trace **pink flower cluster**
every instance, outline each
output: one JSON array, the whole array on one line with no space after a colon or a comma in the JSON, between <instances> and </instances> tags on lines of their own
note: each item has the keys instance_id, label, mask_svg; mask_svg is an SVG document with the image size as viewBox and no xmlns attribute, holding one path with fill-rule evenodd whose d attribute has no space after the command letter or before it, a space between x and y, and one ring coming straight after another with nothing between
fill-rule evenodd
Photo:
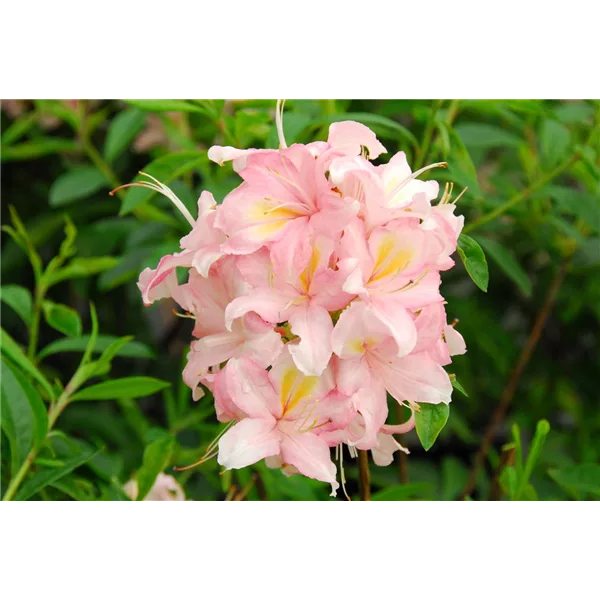
<instances>
[{"instance_id":1,"label":"pink flower cluster","mask_svg":"<svg viewBox=\"0 0 600 600\"><path fill-rule=\"evenodd\" d=\"M463 337L446 321L445 302L440 292L440 272L450 268L464 217L455 215L448 185L438 204L439 183L416 178L427 169L445 165L438 163L412 173L403 151L378 167L369 162L386 151L373 132L362 124L350 121L332 124L327 141L286 147L279 120L280 150L243 150L216 146L209 149L209 158L220 164L230 160L243 182L217 206L211 193L204 191L198 200L198 218L194 220L173 192L158 182L146 184L173 199L193 227L181 241L181 252L163 257L155 270L145 269L138 282L145 305L169 296L195 319L194 336L183 377L197 399L203 395L201 384L213 392L217 418L230 425L214 447L218 462L227 469L241 468L266 458L267 465L330 483L333 495L338 486L330 449L347 443L353 456L356 449L370 450L377 465L389 464L396 449L408 452L392 436L414 428L414 413L421 403L450 403L452 384L444 368L452 355L466 352ZM401 425L388 425L387 393L413 411L413 417ZM175 273L177 266L189 269L188 281L180 286Z\"/></svg>"}]
</instances>

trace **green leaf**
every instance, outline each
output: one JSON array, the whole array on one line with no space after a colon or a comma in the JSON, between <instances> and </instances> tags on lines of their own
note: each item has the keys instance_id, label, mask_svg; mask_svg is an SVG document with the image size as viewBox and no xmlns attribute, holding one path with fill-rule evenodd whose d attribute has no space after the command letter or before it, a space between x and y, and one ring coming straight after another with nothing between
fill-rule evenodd
<instances>
[{"instance_id":1,"label":"green leaf","mask_svg":"<svg viewBox=\"0 0 600 600\"><path fill-rule=\"evenodd\" d=\"M487 238L477 238L477 240L485 250L492 258L507 276L521 289L525 296L530 297L532 293L532 284L528 275L517 261L513 254L497 242Z\"/></svg>"},{"instance_id":2,"label":"green leaf","mask_svg":"<svg viewBox=\"0 0 600 600\"><path fill-rule=\"evenodd\" d=\"M554 185L550 185L543 189L556 203L560 213L565 213L581 219L595 232L600 231L600 194L594 195L571 188Z\"/></svg>"},{"instance_id":3,"label":"green leaf","mask_svg":"<svg viewBox=\"0 0 600 600\"><path fill-rule=\"evenodd\" d=\"M72 398L72 400L108 400L120 398L134 398L145 397L172 385L168 382L150 377L136 376L111 380L94 385L77 392Z\"/></svg>"},{"instance_id":4,"label":"green leaf","mask_svg":"<svg viewBox=\"0 0 600 600\"><path fill-rule=\"evenodd\" d=\"M90 501L95 499L93 491L94 486L92 482L74 477L64 476L63 478L50 484L49 485L77 501Z\"/></svg>"},{"instance_id":5,"label":"green leaf","mask_svg":"<svg viewBox=\"0 0 600 600\"><path fill-rule=\"evenodd\" d=\"M170 437L162 437L150 443L146 448L144 452L143 463L137 475L138 489L137 501L143 500L151 489L158 475L164 471L170 460L174 445L174 439Z\"/></svg>"},{"instance_id":6,"label":"green leaf","mask_svg":"<svg viewBox=\"0 0 600 600\"><path fill-rule=\"evenodd\" d=\"M63 268L58 270L50 275L47 283L49 287L54 285L64 280L82 277L87 277L105 271L114 267L120 261L117 257L105 257L81 258L74 259L67 265Z\"/></svg>"},{"instance_id":7,"label":"green leaf","mask_svg":"<svg viewBox=\"0 0 600 600\"><path fill-rule=\"evenodd\" d=\"M83 352L86 348L91 337L86 335L85 336L75 337L58 340L48 345L38 354L38 360L40 360L54 354L62 352ZM147 359L156 357L153 351L146 345L142 343L133 341L128 341L116 352L115 356L138 358ZM113 336L103 335L99 335L92 352L97 354L103 352L120 339Z\"/></svg>"},{"instance_id":8,"label":"green leaf","mask_svg":"<svg viewBox=\"0 0 600 600\"><path fill-rule=\"evenodd\" d=\"M459 134L453 129L449 129L449 135L451 147L448 157L448 168L446 172L441 170L436 173L436 177L454 182L460 186L469 188L469 195L475 197L481 197L481 190L479 185L477 171L470 153Z\"/></svg>"},{"instance_id":9,"label":"green leaf","mask_svg":"<svg viewBox=\"0 0 600 600\"><path fill-rule=\"evenodd\" d=\"M65 173L58 177L51 186L49 194L49 202L50 206L55 207L63 206L88 197L103 188L108 188L108 183L103 173L96 168L91 166L79 167Z\"/></svg>"},{"instance_id":10,"label":"green leaf","mask_svg":"<svg viewBox=\"0 0 600 600\"><path fill-rule=\"evenodd\" d=\"M210 113L206 109L199 105L186 100L157 100L136 99L132 100L124 100L127 104L146 111L157 112L196 112L208 115Z\"/></svg>"},{"instance_id":11,"label":"green leaf","mask_svg":"<svg viewBox=\"0 0 600 600\"><path fill-rule=\"evenodd\" d=\"M50 399L54 399L55 395L51 385L38 369L33 364L13 339L1 328L1 342L0 347L2 352L10 359L23 371L32 377L44 390Z\"/></svg>"},{"instance_id":12,"label":"green leaf","mask_svg":"<svg viewBox=\"0 0 600 600\"><path fill-rule=\"evenodd\" d=\"M476 123L464 123L466 124L457 125L455 129L466 146L473 148L480 148L484 149L495 148L513 148L517 147L523 143L522 139L518 136L502 128L492 125Z\"/></svg>"},{"instance_id":13,"label":"green leaf","mask_svg":"<svg viewBox=\"0 0 600 600\"><path fill-rule=\"evenodd\" d=\"M541 420L537 423L535 435L528 454L523 472L519 482L518 488L516 494L516 500L520 499L524 493L534 468L538 460L546 438L550 430L550 426L547 420Z\"/></svg>"},{"instance_id":14,"label":"green leaf","mask_svg":"<svg viewBox=\"0 0 600 600\"><path fill-rule=\"evenodd\" d=\"M206 162L207 158L206 152L198 152L186 151L184 152L176 153L163 156L155 160L142 169L143 172L153 176L159 181L165 185L191 171L198 166ZM124 215L133 211L133 209L146 202L156 193L150 189L135 187L131 187L127 192L121 208L120 214ZM134 181L147 180L141 174Z\"/></svg>"},{"instance_id":15,"label":"green leaf","mask_svg":"<svg viewBox=\"0 0 600 600\"><path fill-rule=\"evenodd\" d=\"M373 494L371 500L374 501L401 501L413 499L416 497L431 496L433 493L433 485L429 483L412 483L401 485L391 486L384 489Z\"/></svg>"},{"instance_id":16,"label":"green leaf","mask_svg":"<svg viewBox=\"0 0 600 600\"><path fill-rule=\"evenodd\" d=\"M97 362L97 368L95 374L98 375L103 375L110 372L112 360L123 346L132 341L133 336L124 336L113 341L102 353Z\"/></svg>"},{"instance_id":17,"label":"green leaf","mask_svg":"<svg viewBox=\"0 0 600 600\"><path fill-rule=\"evenodd\" d=\"M31 479L27 480L16 495L14 499L20 501L27 500L44 488L70 473L80 466L91 460L100 450L93 450L84 453L64 463L63 467L55 468L46 468L38 470Z\"/></svg>"},{"instance_id":18,"label":"green leaf","mask_svg":"<svg viewBox=\"0 0 600 600\"><path fill-rule=\"evenodd\" d=\"M329 124L337 122L350 120L359 122L373 129L379 136L389 139L403 139L408 142L414 147L418 147L418 142L414 135L405 127L399 123L385 116L369 113L360 113L355 113L335 114L319 118L316 124Z\"/></svg>"},{"instance_id":19,"label":"green leaf","mask_svg":"<svg viewBox=\"0 0 600 600\"><path fill-rule=\"evenodd\" d=\"M471 237L462 234L459 236L457 249L464 265L468 273L473 281L482 291L487 292L489 280L489 275L487 262L484 254L478 243Z\"/></svg>"},{"instance_id":20,"label":"green leaf","mask_svg":"<svg viewBox=\"0 0 600 600\"><path fill-rule=\"evenodd\" d=\"M42 138L35 141L27 142L11 146L2 146L2 162L21 160L28 160L48 155L52 155L64 152L74 152L78 150L79 146L75 141L57 138Z\"/></svg>"},{"instance_id":21,"label":"green leaf","mask_svg":"<svg viewBox=\"0 0 600 600\"><path fill-rule=\"evenodd\" d=\"M28 132L36 123L39 118L39 116L36 111L31 111L22 115L15 120L7 127L2 132L0 140L3 148L9 146L15 142Z\"/></svg>"},{"instance_id":22,"label":"green leaf","mask_svg":"<svg viewBox=\"0 0 600 600\"><path fill-rule=\"evenodd\" d=\"M449 415L449 406L444 403L437 404L419 403L420 411L415 411L415 421L417 434L422 445L426 451L432 447L439 434L447 422Z\"/></svg>"},{"instance_id":23,"label":"green leaf","mask_svg":"<svg viewBox=\"0 0 600 600\"><path fill-rule=\"evenodd\" d=\"M461 392L464 396L468 397L468 394L464 388L459 382L454 374L450 374L449 376L453 387L457 390Z\"/></svg>"},{"instance_id":24,"label":"green leaf","mask_svg":"<svg viewBox=\"0 0 600 600\"><path fill-rule=\"evenodd\" d=\"M513 500L516 496L517 491L518 479L517 472L514 466L507 466L503 470L499 480L504 493L508 495Z\"/></svg>"},{"instance_id":25,"label":"green leaf","mask_svg":"<svg viewBox=\"0 0 600 600\"><path fill-rule=\"evenodd\" d=\"M547 119L543 121L539 137L540 141L540 148L542 163L547 169L552 168L567 157L571 141L570 131L564 126L556 121Z\"/></svg>"},{"instance_id":26,"label":"green leaf","mask_svg":"<svg viewBox=\"0 0 600 600\"><path fill-rule=\"evenodd\" d=\"M30 291L23 287L16 285L5 285L0 287L0 300L5 303L16 312L28 327L31 323L32 315L32 299Z\"/></svg>"},{"instance_id":27,"label":"green leaf","mask_svg":"<svg viewBox=\"0 0 600 600\"><path fill-rule=\"evenodd\" d=\"M80 336L82 331L82 324L78 313L71 308L61 304L57 304L50 301L44 301L43 306L44 315L48 325L60 332L70 337Z\"/></svg>"},{"instance_id":28,"label":"green leaf","mask_svg":"<svg viewBox=\"0 0 600 600\"><path fill-rule=\"evenodd\" d=\"M600 465L592 463L581 464L570 466L559 469L552 469L548 471L549 475L560 485L583 493L590 493L596 495L600 495Z\"/></svg>"},{"instance_id":29,"label":"green leaf","mask_svg":"<svg viewBox=\"0 0 600 600\"><path fill-rule=\"evenodd\" d=\"M107 161L112 163L115 159L119 157L122 153L131 143L136 136L142 129L146 122L146 116L143 111L136 108L128 108L117 114L115 118L112 120L108 129L104 151L104 155Z\"/></svg>"},{"instance_id":30,"label":"green leaf","mask_svg":"<svg viewBox=\"0 0 600 600\"><path fill-rule=\"evenodd\" d=\"M19 370L3 358L1 362L1 408L0 415L1 427L9 441L11 460L11 473L13 477L26 459L31 449L38 449L44 442L48 429L48 418L45 405L36 389Z\"/></svg>"}]
</instances>

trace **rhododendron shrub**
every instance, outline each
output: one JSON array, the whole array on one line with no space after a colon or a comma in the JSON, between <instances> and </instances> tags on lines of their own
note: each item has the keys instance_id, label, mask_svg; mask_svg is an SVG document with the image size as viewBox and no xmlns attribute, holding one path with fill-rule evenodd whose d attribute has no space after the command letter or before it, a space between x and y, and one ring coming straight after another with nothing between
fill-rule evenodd
<instances>
[{"instance_id":1,"label":"rhododendron shrub","mask_svg":"<svg viewBox=\"0 0 600 600\"><path fill-rule=\"evenodd\" d=\"M208 190L201 194L195 220L171 190L154 180L139 184L165 194L182 210L192 229L181 241L181 251L162 258L156 268L142 271L138 284L145 305L170 297L196 322L183 376L198 401L206 388L212 392L217 418L227 426L219 440L210 445L204 460L215 456L224 469L238 469L265 459L268 466L330 483L334 496L341 480L332 457L332 447L341 461L345 444L353 457L357 450L371 451L376 465L390 464L396 451L409 452L393 436L411 430L426 411L450 404L453 387L447 368L453 355L466 353L464 339L449 320L440 286L442 272L452 268L464 217L456 214L450 185L442 193L436 180L422 180L446 164L437 162L413 173L402 151L383 163L384 147L369 128L352 120L331 124L327 141L286 146L279 107L276 118L280 141L279 149L239 149L215 146L208 151L209 158L220 164L231 161L241 183L218 204ZM411 412L405 423L389 423L388 396ZM177 277L177 268L188 270L185 284Z\"/></svg>"}]
</instances>

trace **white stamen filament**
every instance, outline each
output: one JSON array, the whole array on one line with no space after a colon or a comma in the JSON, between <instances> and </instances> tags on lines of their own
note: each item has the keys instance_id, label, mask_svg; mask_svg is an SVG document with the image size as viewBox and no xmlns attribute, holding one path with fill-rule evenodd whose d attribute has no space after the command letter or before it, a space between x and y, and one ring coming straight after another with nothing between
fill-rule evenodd
<instances>
[{"instance_id":1,"label":"white stamen filament","mask_svg":"<svg viewBox=\"0 0 600 600\"><path fill-rule=\"evenodd\" d=\"M140 187L152 190L166 197L176 206L193 228L195 225L195 220L183 203L170 188L160 182L149 174L140 171L140 174L151 179L154 183L143 181L125 184L116 188L109 193L112 195L119 190L131 187Z\"/></svg>"},{"instance_id":2,"label":"white stamen filament","mask_svg":"<svg viewBox=\"0 0 600 600\"><path fill-rule=\"evenodd\" d=\"M465 194L468 189L468 187L465 187L462 191L456 198L456 199L451 202L454 204L456 204L461 197Z\"/></svg>"},{"instance_id":3,"label":"white stamen filament","mask_svg":"<svg viewBox=\"0 0 600 600\"><path fill-rule=\"evenodd\" d=\"M283 108L286 101L278 99L276 106L276 126L279 140L280 148L287 148L283 130Z\"/></svg>"},{"instance_id":4,"label":"white stamen filament","mask_svg":"<svg viewBox=\"0 0 600 600\"><path fill-rule=\"evenodd\" d=\"M345 487L346 481L344 468L343 463L343 445L341 444L337 447L339 447L339 453L340 473L340 477L342 488L347 500L351 500L347 492Z\"/></svg>"},{"instance_id":5,"label":"white stamen filament","mask_svg":"<svg viewBox=\"0 0 600 600\"><path fill-rule=\"evenodd\" d=\"M441 162L435 163L424 167L414 172L395 188L392 193L387 196L390 198L392 198L402 189L409 183L424 172L431 169L439 167L444 168L447 166L447 162Z\"/></svg>"}]
</instances>

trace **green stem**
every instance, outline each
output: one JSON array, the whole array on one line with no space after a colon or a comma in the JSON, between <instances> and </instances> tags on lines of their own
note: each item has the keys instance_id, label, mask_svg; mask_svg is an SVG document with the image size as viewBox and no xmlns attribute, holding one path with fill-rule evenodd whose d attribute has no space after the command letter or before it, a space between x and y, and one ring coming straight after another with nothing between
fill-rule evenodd
<instances>
[{"instance_id":1,"label":"green stem","mask_svg":"<svg viewBox=\"0 0 600 600\"><path fill-rule=\"evenodd\" d=\"M43 298L43 295L39 289L39 286L36 286L35 298L33 307L28 348L28 358L33 361L36 355L39 336L39 331Z\"/></svg>"},{"instance_id":2,"label":"green stem","mask_svg":"<svg viewBox=\"0 0 600 600\"><path fill-rule=\"evenodd\" d=\"M476 228L488 223L529 197L532 193L536 191L570 168L581 157L578 151L571 156L553 170L539 179L524 190L520 192L492 211L469 224L463 230L464 233L468 233Z\"/></svg>"}]
</instances>

